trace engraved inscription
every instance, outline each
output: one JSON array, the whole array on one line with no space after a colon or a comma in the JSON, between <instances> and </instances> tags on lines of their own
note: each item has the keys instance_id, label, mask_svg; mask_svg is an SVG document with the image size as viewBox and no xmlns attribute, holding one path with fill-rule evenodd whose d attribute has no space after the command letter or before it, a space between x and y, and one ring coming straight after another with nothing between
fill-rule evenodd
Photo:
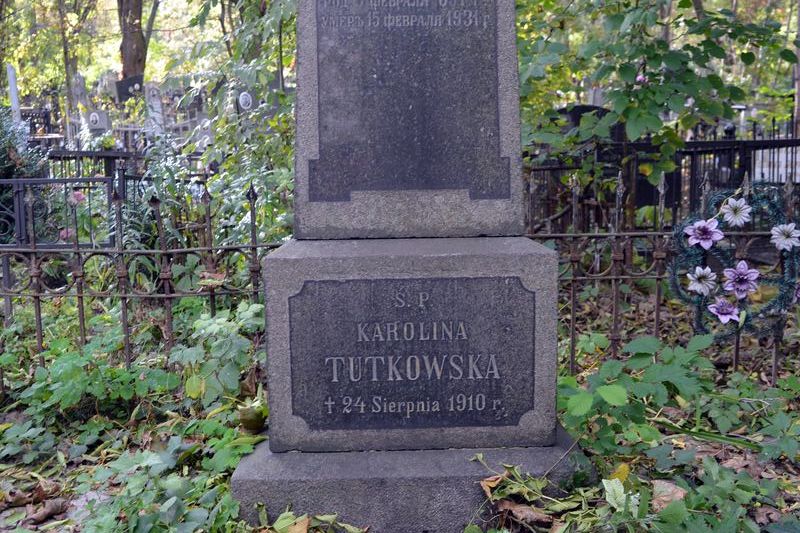
<instances>
[{"instance_id":1,"label":"engraved inscription","mask_svg":"<svg viewBox=\"0 0 800 533\"><path fill-rule=\"evenodd\" d=\"M518 424L521 416L533 408L534 354L534 294L523 287L518 277L487 278L397 279L305 282L302 291L289 299L291 339L292 411L314 429L358 429L444 427L505 426Z\"/></svg>"},{"instance_id":2,"label":"engraved inscription","mask_svg":"<svg viewBox=\"0 0 800 533\"><path fill-rule=\"evenodd\" d=\"M497 47L497 0L316 0L319 143L319 159L309 161L309 197L311 202L348 201L353 191L432 190L467 190L473 200L510 198L510 161L500 156Z\"/></svg>"}]
</instances>

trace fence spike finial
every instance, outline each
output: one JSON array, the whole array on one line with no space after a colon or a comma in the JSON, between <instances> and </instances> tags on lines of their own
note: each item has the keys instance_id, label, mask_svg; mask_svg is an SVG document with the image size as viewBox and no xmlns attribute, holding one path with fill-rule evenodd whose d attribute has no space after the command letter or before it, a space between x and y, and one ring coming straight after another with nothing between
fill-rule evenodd
<instances>
[{"instance_id":1,"label":"fence spike finial","mask_svg":"<svg viewBox=\"0 0 800 533\"><path fill-rule=\"evenodd\" d=\"M246 198L252 203L253 203L257 200L258 196L252 181L251 180L248 190L246 194Z\"/></svg>"},{"instance_id":2,"label":"fence spike finial","mask_svg":"<svg viewBox=\"0 0 800 533\"><path fill-rule=\"evenodd\" d=\"M703 178L700 186L701 190L701 212L703 215L706 213L709 196L711 191L710 176L708 171L706 171L703 176Z\"/></svg>"},{"instance_id":3,"label":"fence spike finial","mask_svg":"<svg viewBox=\"0 0 800 533\"><path fill-rule=\"evenodd\" d=\"M750 175L748 171L745 171L743 179L742 188L744 198L746 199L750 197L751 190Z\"/></svg>"}]
</instances>

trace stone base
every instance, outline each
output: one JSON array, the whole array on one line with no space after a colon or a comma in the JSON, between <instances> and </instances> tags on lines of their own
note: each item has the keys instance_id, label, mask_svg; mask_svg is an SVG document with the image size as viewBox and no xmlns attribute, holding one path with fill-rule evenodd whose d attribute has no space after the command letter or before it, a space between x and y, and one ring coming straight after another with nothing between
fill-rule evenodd
<instances>
[{"instance_id":1,"label":"stone base","mask_svg":"<svg viewBox=\"0 0 800 533\"><path fill-rule=\"evenodd\" d=\"M560 485L570 481L576 472L577 456L582 454L565 431L559 429L556 444L550 447L313 453L305 452L271 453L267 442L262 443L250 456L244 458L232 476L233 495L241 503L241 517L252 523L256 523L258 512L255 504L264 503L271 521L290 506L298 514L338 514L341 521L360 527L369 527L370 533L462 533L465 526L471 523L482 524L481 516L486 510L486 499L478 482L493 474L479 463L470 459L481 452L487 464L498 473L503 471L502 464L521 465L521 471L539 477L550 469L549 478L553 484Z\"/></svg>"}]
</instances>

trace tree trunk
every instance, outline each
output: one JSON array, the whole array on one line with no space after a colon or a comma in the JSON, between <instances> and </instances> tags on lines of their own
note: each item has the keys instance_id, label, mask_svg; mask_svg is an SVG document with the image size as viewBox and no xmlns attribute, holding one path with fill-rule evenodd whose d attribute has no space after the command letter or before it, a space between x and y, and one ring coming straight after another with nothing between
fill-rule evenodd
<instances>
[{"instance_id":1,"label":"tree trunk","mask_svg":"<svg viewBox=\"0 0 800 533\"><path fill-rule=\"evenodd\" d=\"M160 1L154 0L146 26L142 22L144 0L117 0L119 25L122 38L120 48L122 67L122 79L138 75L143 75L146 67L147 52L155 18Z\"/></svg>"},{"instance_id":2,"label":"tree trunk","mask_svg":"<svg viewBox=\"0 0 800 533\"><path fill-rule=\"evenodd\" d=\"M706 17L706 13L704 9L702 0L692 0L692 4L698 20L704 20Z\"/></svg>"},{"instance_id":3,"label":"tree trunk","mask_svg":"<svg viewBox=\"0 0 800 533\"><path fill-rule=\"evenodd\" d=\"M662 38L665 42L669 48L671 48L670 43L672 37L671 32L671 24L669 23L672 15L672 0L668 0L667 2L660 7L660 17L663 21L662 34Z\"/></svg>"},{"instance_id":4,"label":"tree trunk","mask_svg":"<svg viewBox=\"0 0 800 533\"><path fill-rule=\"evenodd\" d=\"M63 61L65 74L66 96L66 109L64 115L64 131L68 144L71 145L73 140L71 128L71 118L76 110L76 103L73 91L73 79L74 75L77 71L77 58L72 54L68 36L66 7L65 0L58 0L59 24L59 28L61 40Z\"/></svg>"}]
</instances>

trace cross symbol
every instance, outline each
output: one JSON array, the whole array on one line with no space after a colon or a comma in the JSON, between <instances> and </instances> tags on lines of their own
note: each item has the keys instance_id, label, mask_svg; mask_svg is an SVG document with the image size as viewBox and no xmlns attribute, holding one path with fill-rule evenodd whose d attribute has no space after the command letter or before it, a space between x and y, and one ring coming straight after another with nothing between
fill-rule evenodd
<instances>
[{"instance_id":1,"label":"cross symbol","mask_svg":"<svg viewBox=\"0 0 800 533\"><path fill-rule=\"evenodd\" d=\"M332 414L332 406L335 405L335 402L331 399L330 395L324 403L328 408L328 414Z\"/></svg>"}]
</instances>

